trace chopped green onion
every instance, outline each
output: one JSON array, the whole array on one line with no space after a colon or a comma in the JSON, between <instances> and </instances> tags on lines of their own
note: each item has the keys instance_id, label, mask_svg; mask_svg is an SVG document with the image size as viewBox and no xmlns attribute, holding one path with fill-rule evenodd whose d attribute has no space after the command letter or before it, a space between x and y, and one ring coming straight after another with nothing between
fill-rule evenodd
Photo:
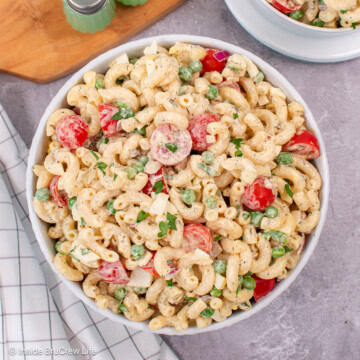
<instances>
[{"instance_id":1,"label":"chopped green onion","mask_svg":"<svg viewBox=\"0 0 360 360\"><path fill-rule=\"evenodd\" d=\"M146 211L141 210L138 215L136 222L139 223L145 220L145 219L150 215L145 212Z\"/></svg>"},{"instance_id":2,"label":"chopped green onion","mask_svg":"<svg viewBox=\"0 0 360 360\"><path fill-rule=\"evenodd\" d=\"M181 191L181 198L184 203L188 205L190 205L196 201L196 195L194 190L190 189L185 189Z\"/></svg>"},{"instance_id":3,"label":"chopped green onion","mask_svg":"<svg viewBox=\"0 0 360 360\"><path fill-rule=\"evenodd\" d=\"M216 171L203 163L198 163L198 167L202 170L206 172L208 175L213 177L216 176Z\"/></svg>"},{"instance_id":4,"label":"chopped green onion","mask_svg":"<svg viewBox=\"0 0 360 360\"><path fill-rule=\"evenodd\" d=\"M219 241L222 237L222 235L217 235L214 239L215 242Z\"/></svg>"},{"instance_id":5,"label":"chopped green onion","mask_svg":"<svg viewBox=\"0 0 360 360\"><path fill-rule=\"evenodd\" d=\"M227 66L228 68L237 74L240 74L239 70L234 67L231 66Z\"/></svg>"},{"instance_id":6,"label":"chopped green onion","mask_svg":"<svg viewBox=\"0 0 360 360\"><path fill-rule=\"evenodd\" d=\"M352 27L355 31L357 27L357 24L356 23L352 23Z\"/></svg>"},{"instance_id":7,"label":"chopped green onion","mask_svg":"<svg viewBox=\"0 0 360 360\"><path fill-rule=\"evenodd\" d=\"M67 255L61 251L61 246L63 242L61 241L57 241L55 245L55 248L56 252L61 254L62 255Z\"/></svg>"},{"instance_id":8,"label":"chopped green onion","mask_svg":"<svg viewBox=\"0 0 360 360\"><path fill-rule=\"evenodd\" d=\"M277 207L273 206L268 206L270 207L266 208L265 212L265 216L269 218L274 218L278 216L278 211Z\"/></svg>"},{"instance_id":9,"label":"chopped green onion","mask_svg":"<svg viewBox=\"0 0 360 360\"><path fill-rule=\"evenodd\" d=\"M45 201L49 200L51 196L50 197L50 192L48 188L41 188L37 190L35 194L35 198L40 201Z\"/></svg>"},{"instance_id":10,"label":"chopped green onion","mask_svg":"<svg viewBox=\"0 0 360 360\"><path fill-rule=\"evenodd\" d=\"M84 226L85 228L86 224L84 220L82 216L80 219L80 223L83 228Z\"/></svg>"},{"instance_id":11,"label":"chopped green onion","mask_svg":"<svg viewBox=\"0 0 360 360\"><path fill-rule=\"evenodd\" d=\"M137 61L139 58L140 57L135 56L131 56L129 59L129 63L134 65Z\"/></svg>"},{"instance_id":12,"label":"chopped green onion","mask_svg":"<svg viewBox=\"0 0 360 360\"><path fill-rule=\"evenodd\" d=\"M143 245L139 245L133 244L131 247L131 253L132 257L136 260L139 260L145 253L145 249Z\"/></svg>"},{"instance_id":13,"label":"chopped green onion","mask_svg":"<svg viewBox=\"0 0 360 360\"><path fill-rule=\"evenodd\" d=\"M194 302L198 300L196 297L189 297L185 296L184 299L189 302Z\"/></svg>"},{"instance_id":14,"label":"chopped green onion","mask_svg":"<svg viewBox=\"0 0 360 360\"><path fill-rule=\"evenodd\" d=\"M205 95L206 98L210 100L213 100L217 98L218 96L218 91L217 87L213 85L209 85L209 90Z\"/></svg>"},{"instance_id":15,"label":"chopped green onion","mask_svg":"<svg viewBox=\"0 0 360 360\"><path fill-rule=\"evenodd\" d=\"M233 115L233 119L238 119L239 116L238 113L234 113Z\"/></svg>"},{"instance_id":16,"label":"chopped green onion","mask_svg":"<svg viewBox=\"0 0 360 360\"><path fill-rule=\"evenodd\" d=\"M288 253L292 251L292 249L291 249L286 246L285 247L284 245L285 253Z\"/></svg>"},{"instance_id":17,"label":"chopped green onion","mask_svg":"<svg viewBox=\"0 0 360 360\"><path fill-rule=\"evenodd\" d=\"M231 142L237 147L235 148L239 148L244 142L243 138L234 138L236 139L232 139Z\"/></svg>"},{"instance_id":18,"label":"chopped green onion","mask_svg":"<svg viewBox=\"0 0 360 360\"><path fill-rule=\"evenodd\" d=\"M226 270L227 266L225 261L223 260L216 260L213 264L214 271L219 274L222 274L226 272Z\"/></svg>"},{"instance_id":19,"label":"chopped green onion","mask_svg":"<svg viewBox=\"0 0 360 360\"><path fill-rule=\"evenodd\" d=\"M169 279L171 280L166 280L167 282L167 286L169 287L173 287L173 279Z\"/></svg>"},{"instance_id":20,"label":"chopped green onion","mask_svg":"<svg viewBox=\"0 0 360 360\"><path fill-rule=\"evenodd\" d=\"M98 162L99 158L98 156L94 151L90 150L90 152Z\"/></svg>"},{"instance_id":21,"label":"chopped green onion","mask_svg":"<svg viewBox=\"0 0 360 360\"><path fill-rule=\"evenodd\" d=\"M311 23L311 25L319 27L324 27L325 22L323 21L318 18L314 19Z\"/></svg>"},{"instance_id":22,"label":"chopped green onion","mask_svg":"<svg viewBox=\"0 0 360 360\"><path fill-rule=\"evenodd\" d=\"M81 249L81 255L85 256L86 255L90 253L92 251L90 249L86 248L85 249Z\"/></svg>"},{"instance_id":23,"label":"chopped green onion","mask_svg":"<svg viewBox=\"0 0 360 360\"><path fill-rule=\"evenodd\" d=\"M104 177L106 174L104 170L105 169L106 169L108 165L106 163L102 162L98 162L96 165L96 167L103 173Z\"/></svg>"},{"instance_id":24,"label":"chopped green onion","mask_svg":"<svg viewBox=\"0 0 360 360\"><path fill-rule=\"evenodd\" d=\"M250 213L246 211L245 210L242 214L242 216L245 221L249 219L250 215Z\"/></svg>"},{"instance_id":25,"label":"chopped green onion","mask_svg":"<svg viewBox=\"0 0 360 360\"><path fill-rule=\"evenodd\" d=\"M113 175L113 181L115 181L118 176L116 173Z\"/></svg>"},{"instance_id":26,"label":"chopped green onion","mask_svg":"<svg viewBox=\"0 0 360 360\"><path fill-rule=\"evenodd\" d=\"M215 159L215 157L214 153L213 153L209 151L204 151L202 154L203 160L204 158L204 163L208 165L214 164L213 163Z\"/></svg>"},{"instance_id":27,"label":"chopped green onion","mask_svg":"<svg viewBox=\"0 0 360 360\"><path fill-rule=\"evenodd\" d=\"M241 150L236 150L235 155L237 157L243 157L243 154Z\"/></svg>"},{"instance_id":28,"label":"chopped green onion","mask_svg":"<svg viewBox=\"0 0 360 360\"><path fill-rule=\"evenodd\" d=\"M285 190L288 195L292 198L293 198L293 193L289 185L290 184L286 184L285 186Z\"/></svg>"}]
</instances>

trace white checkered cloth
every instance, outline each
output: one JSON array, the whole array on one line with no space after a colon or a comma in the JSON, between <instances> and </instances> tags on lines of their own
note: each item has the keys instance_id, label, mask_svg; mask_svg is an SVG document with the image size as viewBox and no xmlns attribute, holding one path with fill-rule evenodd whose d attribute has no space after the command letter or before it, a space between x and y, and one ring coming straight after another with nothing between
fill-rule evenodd
<instances>
[{"instance_id":1,"label":"white checkered cloth","mask_svg":"<svg viewBox=\"0 0 360 360\"><path fill-rule=\"evenodd\" d=\"M1 320L0 337L0 358L5 360L24 359L96 359L105 360L110 359L133 360L177 360L177 358L165 343L161 337L128 328L103 317L86 306L67 289L61 280L51 269L41 252L32 230L28 215L25 193L25 175L27 163L28 150L0 104L0 240L1 244L0 261L0 316Z\"/></svg>"}]
</instances>

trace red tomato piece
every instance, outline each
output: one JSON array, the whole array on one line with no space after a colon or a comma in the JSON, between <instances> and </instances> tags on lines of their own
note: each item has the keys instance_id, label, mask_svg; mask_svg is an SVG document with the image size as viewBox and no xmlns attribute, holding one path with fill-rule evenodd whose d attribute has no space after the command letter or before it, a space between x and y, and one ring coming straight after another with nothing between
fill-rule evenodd
<instances>
[{"instance_id":1,"label":"red tomato piece","mask_svg":"<svg viewBox=\"0 0 360 360\"><path fill-rule=\"evenodd\" d=\"M287 14L298 10L301 9L302 5L294 4L294 1L292 0L272 0L272 2L270 2L274 8L275 7L278 10L282 12Z\"/></svg>"},{"instance_id":2,"label":"red tomato piece","mask_svg":"<svg viewBox=\"0 0 360 360\"><path fill-rule=\"evenodd\" d=\"M60 178L60 176L54 176L51 181L49 187L50 194L53 200L61 207L67 207L68 205L68 197L67 193L63 190L59 191L58 186L58 182Z\"/></svg>"},{"instance_id":3,"label":"red tomato piece","mask_svg":"<svg viewBox=\"0 0 360 360\"><path fill-rule=\"evenodd\" d=\"M252 184L246 187L242 199L243 204L252 210L257 211L263 211L274 202L277 194L276 189L274 185L269 178L262 177L258 177Z\"/></svg>"},{"instance_id":4,"label":"red tomato piece","mask_svg":"<svg viewBox=\"0 0 360 360\"><path fill-rule=\"evenodd\" d=\"M320 149L318 141L315 135L311 132L307 130L299 130L293 137L290 141L283 146L283 151L293 153L303 157L306 159L314 159L320 157Z\"/></svg>"},{"instance_id":5,"label":"red tomato piece","mask_svg":"<svg viewBox=\"0 0 360 360\"><path fill-rule=\"evenodd\" d=\"M256 286L254 290L254 295L255 301L257 301L268 294L268 293L272 291L275 286L275 277L274 279L266 280L260 278L255 275L252 275L252 276L256 282Z\"/></svg>"},{"instance_id":6,"label":"red tomato piece","mask_svg":"<svg viewBox=\"0 0 360 360\"><path fill-rule=\"evenodd\" d=\"M196 116L190 120L188 128L192 141L192 149L198 151L205 151L212 145L207 142L206 137L209 133L207 131L207 126L211 123L220 121L219 117L214 114L209 114L201 114Z\"/></svg>"},{"instance_id":7,"label":"red tomato piece","mask_svg":"<svg viewBox=\"0 0 360 360\"><path fill-rule=\"evenodd\" d=\"M88 134L88 125L85 120L81 116L75 115L68 115L58 123L56 127L56 135L57 139L61 145L70 149L70 150L74 150L81 146L87 138Z\"/></svg>"},{"instance_id":8,"label":"red tomato piece","mask_svg":"<svg viewBox=\"0 0 360 360\"><path fill-rule=\"evenodd\" d=\"M142 269L151 274L157 277L161 277L160 276L156 270L154 266L154 257L156 253L157 252L152 252L152 257L148 263L145 265L140 267L142 268Z\"/></svg>"},{"instance_id":9,"label":"red tomato piece","mask_svg":"<svg viewBox=\"0 0 360 360\"><path fill-rule=\"evenodd\" d=\"M201 74L202 73L217 71L221 73L222 71L225 67L227 58L223 58L225 59L219 61L215 56L214 58L214 54L222 53L223 52L215 49L207 49L207 53L205 57L201 60L203 66Z\"/></svg>"},{"instance_id":10,"label":"red tomato piece","mask_svg":"<svg viewBox=\"0 0 360 360\"><path fill-rule=\"evenodd\" d=\"M156 182L161 181L162 181L163 184L162 193L168 194L168 189L167 185L165 181L164 172L163 168L160 168L159 171L154 174L149 175L148 181L144 188L143 187L142 192L151 197L152 193L155 193L156 189L153 188Z\"/></svg>"},{"instance_id":11,"label":"red tomato piece","mask_svg":"<svg viewBox=\"0 0 360 360\"><path fill-rule=\"evenodd\" d=\"M209 253L212 249L212 243L213 243L210 231L207 227L201 224L197 223L198 224L189 224L185 225L184 229L183 238L183 248L185 252L190 252L196 250L197 248L207 253Z\"/></svg>"},{"instance_id":12,"label":"red tomato piece","mask_svg":"<svg viewBox=\"0 0 360 360\"><path fill-rule=\"evenodd\" d=\"M216 85L216 86L219 90L224 87L229 87L234 89L240 92L241 92L240 86L236 82L230 81L224 81L221 83Z\"/></svg>"},{"instance_id":13,"label":"red tomato piece","mask_svg":"<svg viewBox=\"0 0 360 360\"><path fill-rule=\"evenodd\" d=\"M103 132L106 137L113 137L117 135L122 132L121 126L121 122L116 120L111 120L114 115L119 112L119 108L112 104L108 104L102 103L98 105L99 114L99 118L100 122Z\"/></svg>"},{"instance_id":14,"label":"red tomato piece","mask_svg":"<svg viewBox=\"0 0 360 360\"><path fill-rule=\"evenodd\" d=\"M153 133L150 139L150 151L155 160L156 160L162 164L168 166L176 165L183 160L190 154L192 146L192 140L190 134L188 130L180 130L175 126L169 124L165 124L159 126ZM172 151L168 148L171 146L176 151Z\"/></svg>"},{"instance_id":15,"label":"red tomato piece","mask_svg":"<svg viewBox=\"0 0 360 360\"><path fill-rule=\"evenodd\" d=\"M117 284L125 284L129 282L129 278L127 273L123 265L120 260L119 260L115 262L107 262L103 260L102 259L100 266L98 270L98 272L101 277L105 282Z\"/></svg>"}]
</instances>

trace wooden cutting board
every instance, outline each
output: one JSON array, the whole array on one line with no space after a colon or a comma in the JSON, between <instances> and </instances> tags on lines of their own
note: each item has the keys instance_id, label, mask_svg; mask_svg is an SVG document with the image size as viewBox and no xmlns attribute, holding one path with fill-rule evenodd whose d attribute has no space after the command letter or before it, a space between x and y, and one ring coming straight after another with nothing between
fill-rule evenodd
<instances>
[{"instance_id":1,"label":"wooden cutting board","mask_svg":"<svg viewBox=\"0 0 360 360\"><path fill-rule=\"evenodd\" d=\"M110 26L103 31L93 34L83 34L72 29L65 19L61 0L0 0L0 14L5 15L2 19L0 37L0 71L39 83L46 83L64 76L78 69L100 54L123 43L173 10L186 0L149 0L146 4L135 7L128 7L121 4L117 4L116 15Z\"/></svg>"}]
</instances>

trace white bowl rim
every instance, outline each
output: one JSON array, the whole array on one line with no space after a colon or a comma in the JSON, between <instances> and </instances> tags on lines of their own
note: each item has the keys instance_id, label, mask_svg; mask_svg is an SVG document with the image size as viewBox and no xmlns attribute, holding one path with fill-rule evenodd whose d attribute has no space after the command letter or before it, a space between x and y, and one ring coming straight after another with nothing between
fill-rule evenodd
<instances>
[{"instance_id":1,"label":"white bowl rim","mask_svg":"<svg viewBox=\"0 0 360 360\"><path fill-rule=\"evenodd\" d=\"M40 121L31 145L26 176L26 197L28 204L30 220L37 240L44 255L54 272L60 276L69 290L83 302L101 315L129 327L148 332L167 335L192 335L221 329L246 319L263 309L288 288L304 267L313 253L319 239L325 221L329 198L329 169L324 140L309 108L301 96L283 75L259 57L240 47L217 39L200 36L181 34L174 35L163 35L132 41L119 46L97 57L75 73L59 90L46 109ZM173 44L177 42L189 42L207 47L213 47L226 50L230 53L241 53L253 60L266 75L276 78L276 82L281 83L282 90L289 94L304 106L307 124L311 127L318 139L322 153L318 160L322 165L323 169L322 178L323 182L322 193L321 216L318 224L310 242L308 242L299 262L288 278L278 283L274 290L256 304L251 310L244 312L236 312L226 320L219 323L215 322L208 327L200 329L193 327L178 333L175 329L167 327L157 331L150 330L146 322L133 322L128 320L123 316L115 314L108 309L100 310L96 305L94 301L86 296L78 284L64 279L57 271L52 263L52 259L41 233L40 226L42 222L35 214L32 203L35 177L31 168L35 165L36 152L44 136L46 123L49 116L56 108L55 103L65 98L69 89L81 79L84 73L104 64L108 65L115 57L124 52L130 53L146 47L155 40L160 44Z\"/></svg>"},{"instance_id":2,"label":"white bowl rim","mask_svg":"<svg viewBox=\"0 0 360 360\"><path fill-rule=\"evenodd\" d=\"M262 3L270 10L278 16L290 23L290 24L295 25L307 30L318 32L326 34L327 33L335 33L337 34L351 32L359 30L360 26L355 29L351 28L341 27L343 28L332 28L318 27L308 24L303 23L294 19L293 19L275 8L266 0L258 0Z\"/></svg>"}]
</instances>

